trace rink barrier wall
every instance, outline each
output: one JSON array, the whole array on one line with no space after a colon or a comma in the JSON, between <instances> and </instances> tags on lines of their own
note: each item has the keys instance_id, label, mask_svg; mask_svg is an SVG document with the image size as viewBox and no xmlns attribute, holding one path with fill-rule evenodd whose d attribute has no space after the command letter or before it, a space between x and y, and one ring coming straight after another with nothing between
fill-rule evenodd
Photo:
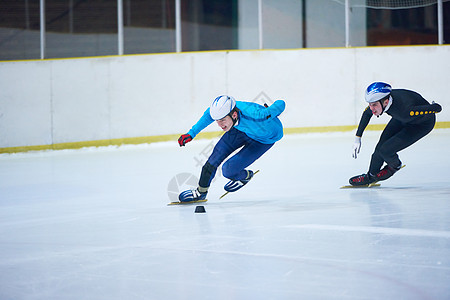
<instances>
[{"instance_id":1,"label":"rink barrier wall","mask_svg":"<svg viewBox=\"0 0 450 300\"><path fill-rule=\"evenodd\" d=\"M280 117L287 133L318 132L332 131L358 124L362 112L367 105L363 99L364 90L370 82L383 80L392 84L394 88L407 88L416 90L428 100L440 103L444 107L437 119L445 122L450 121L450 99L447 95L447 89L450 66L450 45L417 46L264 50L241 50L169 53L80 58L0 62L0 153L46 149L59 149L142 143L176 139L180 133L185 133L194 124L217 95L230 94L239 100L270 104L278 99L286 100L286 109ZM386 124L389 118L383 116L371 119L371 125ZM206 135L217 130L216 125L204 129Z\"/></svg>"},{"instance_id":2,"label":"rink barrier wall","mask_svg":"<svg viewBox=\"0 0 450 300\"><path fill-rule=\"evenodd\" d=\"M102 140L82 142L76 142L46 145L15 147L0 148L0 154L10 153L9 154L15 153L35 151L55 150L78 149L89 147L101 147L129 145L147 144L161 142L176 142L181 134L172 134L170 135L150 136L146 137L128 138L109 140ZM316 133L339 132L349 132L349 136L351 136L358 126L353 125L349 126L310 127L292 128L284 128L284 134L301 134ZM224 133L216 130L212 132L201 132L196 136L195 140L204 139L213 139L218 137ZM366 130L373 131L380 131L385 128L386 124L373 124L367 126ZM434 129L445 128L450 128L450 122L437 122Z\"/></svg>"}]
</instances>

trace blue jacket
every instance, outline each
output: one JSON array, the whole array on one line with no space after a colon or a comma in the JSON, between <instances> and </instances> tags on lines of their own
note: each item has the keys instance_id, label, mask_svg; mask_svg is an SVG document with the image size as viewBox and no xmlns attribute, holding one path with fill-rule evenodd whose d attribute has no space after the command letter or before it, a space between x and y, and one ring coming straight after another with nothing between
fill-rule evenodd
<instances>
[{"instance_id":1,"label":"blue jacket","mask_svg":"<svg viewBox=\"0 0 450 300\"><path fill-rule=\"evenodd\" d=\"M272 144L279 140L283 137L283 127L281 121L277 118L285 110L285 102L282 100L277 100L269 107L265 107L256 103L250 102L236 101L236 106L239 110L239 120L235 128L240 131L245 133L249 137L263 144ZM196 124L190 129L188 133L193 138L200 132L215 121L210 117L210 109L208 108Z\"/></svg>"}]
</instances>

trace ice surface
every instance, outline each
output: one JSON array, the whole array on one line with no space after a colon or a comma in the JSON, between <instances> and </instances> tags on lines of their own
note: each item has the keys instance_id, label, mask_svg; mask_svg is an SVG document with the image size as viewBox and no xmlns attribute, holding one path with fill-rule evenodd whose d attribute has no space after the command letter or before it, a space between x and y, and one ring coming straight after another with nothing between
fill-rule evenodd
<instances>
[{"instance_id":1,"label":"ice surface","mask_svg":"<svg viewBox=\"0 0 450 300\"><path fill-rule=\"evenodd\" d=\"M261 170L245 188L218 201L226 181L219 173L210 190L204 213L194 213L195 206L167 206L170 198L198 177L201 167L213 145L211 140L195 140L182 149L174 142L144 145L0 155L0 299L318 299L450 299L450 157L450 130L438 129L399 155L406 166L378 189L339 189L352 176L366 172L370 156L380 132L365 132L360 158L351 158L352 132L286 136L251 167Z\"/></svg>"}]
</instances>

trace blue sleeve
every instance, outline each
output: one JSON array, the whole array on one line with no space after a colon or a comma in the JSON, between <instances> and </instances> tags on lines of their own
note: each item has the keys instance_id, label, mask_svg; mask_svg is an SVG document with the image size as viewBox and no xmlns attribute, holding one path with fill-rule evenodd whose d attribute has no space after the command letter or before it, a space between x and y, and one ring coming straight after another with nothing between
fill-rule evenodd
<instances>
[{"instance_id":1,"label":"blue sleeve","mask_svg":"<svg viewBox=\"0 0 450 300\"><path fill-rule=\"evenodd\" d=\"M266 109L268 111L270 119L278 116L285 110L285 101L281 100L276 100L271 106Z\"/></svg>"},{"instance_id":2,"label":"blue sleeve","mask_svg":"<svg viewBox=\"0 0 450 300\"><path fill-rule=\"evenodd\" d=\"M281 100L276 100L272 105L267 108L261 105L253 103L247 102L242 102L238 101L238 108L242 110L245 116L252 118L254 120L263 120L275 118L279 116L285 109L285 101Z\"/></svg>"},{"instance_id":3,"label":"blue sleeve","mask_svg":"<svg viewBox=\"0 0 450 300\"><path fill-rule=\"evenodd\" d=\"M204 129L212 123L214 122L210 115L210 111L209 106L202 116L194 126L189 130L188 134L193 138Z\"/></svg>"}]
</instances>

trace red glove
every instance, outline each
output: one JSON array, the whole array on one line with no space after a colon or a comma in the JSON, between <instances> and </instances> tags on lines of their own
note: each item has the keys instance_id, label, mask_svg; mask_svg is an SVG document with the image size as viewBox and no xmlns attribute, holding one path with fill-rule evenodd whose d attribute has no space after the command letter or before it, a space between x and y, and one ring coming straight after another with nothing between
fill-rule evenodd
<instances>
[{"instance_id":1,"label":"red glove","mask_svg":"<svg viewBox=\"0 0 450 300\"><path fill-rule=\"evenodd\" d=\"M182 146L186 146L184 145L192 140L192 136L191 136L188 134L183 134L183 136L182 134L178 140L178 144L179 142L180 147Z\"/></svg>"}]
</instances>

